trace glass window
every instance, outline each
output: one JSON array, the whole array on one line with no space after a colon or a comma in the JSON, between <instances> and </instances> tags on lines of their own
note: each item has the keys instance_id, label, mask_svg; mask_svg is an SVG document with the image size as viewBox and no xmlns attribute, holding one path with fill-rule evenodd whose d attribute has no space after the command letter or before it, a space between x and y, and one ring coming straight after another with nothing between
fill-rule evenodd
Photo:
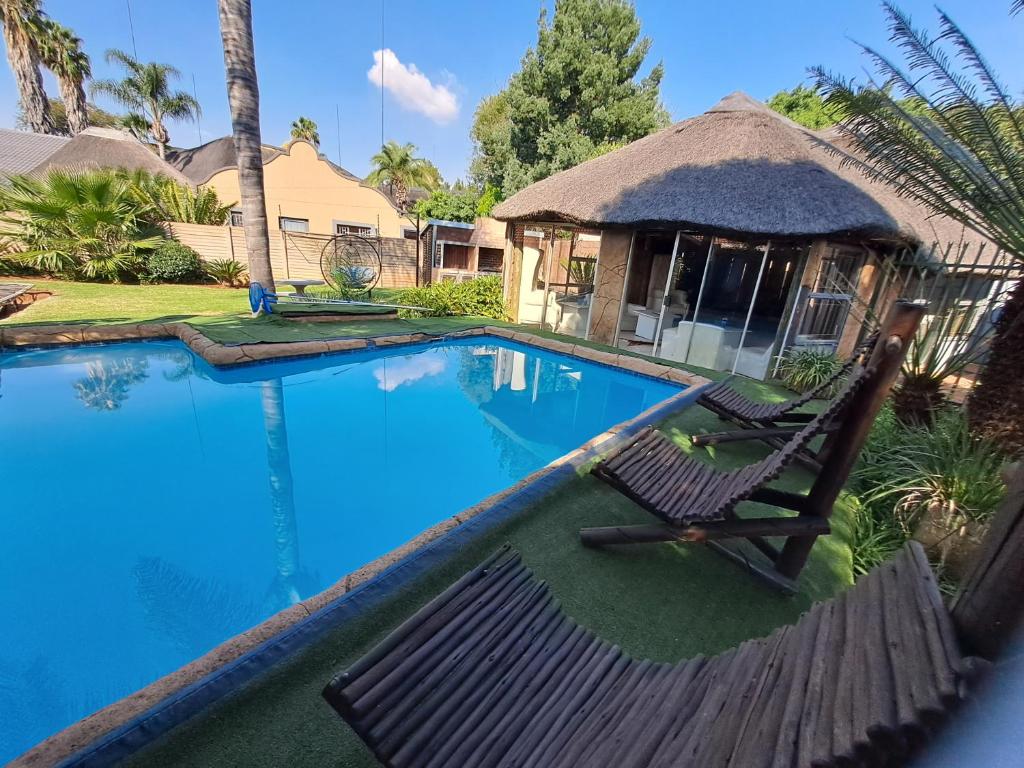
<instances>
[{"instance_id":1,"label":"glass window","mask_svg":"<svg viewBox=\"0 0 1024 768\"><path fill-rule=\"evenodd\" d=\"M402 232L402 237L406 239L417 240L417 230L413 227L403 227Z\"/></svg>"},{"instance_id":2,"label":"glass window","mask_svg":"<svg viewBox=\"0 0 1024 768\"><path fill-rule=\"evenodd\" d=\"M230 226L235 227L243 227L242 211L239 209L234 209L230 211L229 218L229 222Z\"/></svg>"},{"instance_id":3,"label":"glass window","mask_svg":"<svg viewBox=\"0 0 1024 768\"><path fill-rule=\"evenodd\" d=\"M370 225L355 223L343 223L335 222L335 235L356 235L364 237L369 237L374 235L374 228Z\"/></svg>"},{"instance_id":4,"label":"glass window","mask_svg":"<svg viewBox=\"0 0 1024 768\"><path fill-rule=\"evenodd\" d=\"M281 216L283 217L279 217L279 228L284 231L301 232L309 232L309 223L308 219L303 219L287 217Z\"/></svg>"}]
</instances>

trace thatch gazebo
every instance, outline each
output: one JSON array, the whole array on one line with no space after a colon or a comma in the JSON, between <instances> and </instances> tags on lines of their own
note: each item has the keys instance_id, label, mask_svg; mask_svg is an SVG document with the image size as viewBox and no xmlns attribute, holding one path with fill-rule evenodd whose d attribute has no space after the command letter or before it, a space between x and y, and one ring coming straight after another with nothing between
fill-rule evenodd
<instances>
[{"instance_id":1,"label":"thatch gazebo","mask_svg":"<svg viewBox=\"0 0 1024 768\"><path fill-rule=\"evenodd\" d=\"M881 264L895 254L916 251L923 243L979 243L980 238L949 219L935 217L883 184L869 180L842 149L833 132L811 132L742 93L733 93L704 113L529 186L496 207L494 216L507 222L506 286L510 307L519 320L539 322L556 329L566 312L575 313L578 334L610 345L627 343L645 351L710 367L764 375L765 364L797 339L826 341L842 353L853 347L861 327L850 320L852 304L880 301ZM546 275L566 270L565 263L552 263L549 246L580 230L601 235L592 289L584 286L575 303L554 295Z\"/></svg>"}]
</instances>

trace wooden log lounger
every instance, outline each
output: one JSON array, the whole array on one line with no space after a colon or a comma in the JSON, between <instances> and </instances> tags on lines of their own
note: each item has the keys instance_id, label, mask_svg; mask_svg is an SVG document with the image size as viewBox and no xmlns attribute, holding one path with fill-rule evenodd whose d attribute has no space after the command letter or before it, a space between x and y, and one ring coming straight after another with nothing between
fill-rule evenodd
<instances>
[{"instance_id":1,"label":"wooden log lounger","mask_svg":"<svg viewBox=\"0 0 1024 768\"><path fill-rule=\"evenodd\" d=\"M882 342L872 344L872 355L866 366L853 371L841 391L820 413L786 438L782 445L765 459L726 473L686 454L667 437L651 426L597 465L592 473L660 519L661 524L586 528L580 531L582 544L589 546L677 541L707 542L774 586L791 593L817 536L829 534L828 517L848 478L877 413L887 396L923 313L923 307L898 301L881 333ZM811 441L825 434L824 461L808 494L802 495L766 487L798 459ZM799 516L741 519L736 515L737 504L749 500L796 511ZM754 559L744 552L714 540L738 537L750 541L765 558ZM786 537L780 550L765 537Z\"/></svg>"},{"instance_id":2,"label":"wooden log lounger","mask_svg":"<svg viewBox=\"0 0 1024 768\"><path fill-rule=\"evenodd\" d=\"M386 766L605 766L621 768L648 766L813 768L902 764L965 694L966 669L929 565L919 544L909 543L899 555L862 578L855 587L829 601L815 605L794 624L710 658L698 657L675 664L635 660L566 617L544 583L539 581L506 546L429 603L325 688L324 696Z\"/></svg>"}]
</instances>

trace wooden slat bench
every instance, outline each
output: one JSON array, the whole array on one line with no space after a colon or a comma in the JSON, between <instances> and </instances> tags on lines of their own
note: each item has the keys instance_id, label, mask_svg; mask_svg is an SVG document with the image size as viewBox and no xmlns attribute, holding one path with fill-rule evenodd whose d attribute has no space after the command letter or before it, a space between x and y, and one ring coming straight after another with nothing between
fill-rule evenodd
<instances>
[{"instance_id":1,"label":"wooden slat bench","mask_svg":"<svg viewBox=\"0 0 1024 768\"><path fill-rule=\"evenodd\" d=\"M649 428L594 467L592 475L606 482L661 520L660 524L584 528L579 533L584 546L683 541L707 542L774 586L791 593L817 536L829 534L828 518L852 470L877 413L887 396L924 311L922 306L897 301L874 347L869 361L850 375L840 393L814 418L785 439L781 446L765 459L727 473L691 457L655 428ZM803 496L767 486L798 459L813 439L824 434L821 467L809 492ZM741 518L735 513L738 503L748 500L798 512L797 516ZM758 550L749 553L716 539L746 539ZM785 537L781 550L767 537Z\"/></svg>"},{"instance_id":2,"label":"wooden slat bench","mask_svg":"<svg viewBox=\"0 0 1024 768\"><path fill-rule=\"evenodd\" d=\"M653 766L813 768L902 764L964 695L966 669L933 576L919 544L910 543L897 557L877 568L845 593L808 611L797 623L711 658L700 657L674 664L637 660L576 624L510 548L502 549L416 613L323 690L325 697L386 766L605 766L617 768Z\"/></svg>"}]
</instances>

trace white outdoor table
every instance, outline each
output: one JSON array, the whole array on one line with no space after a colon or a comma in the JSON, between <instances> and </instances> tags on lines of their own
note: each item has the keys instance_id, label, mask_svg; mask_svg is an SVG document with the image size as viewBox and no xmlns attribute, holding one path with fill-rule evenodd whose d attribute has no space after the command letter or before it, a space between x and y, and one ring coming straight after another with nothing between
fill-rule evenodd
<instances>
[{"instance_id":1,"label":"white outdoor table","mask_svg":"<svg viewBox=\"0 0 1024 768\"><path fill-rule=\"evenodd\" d=\"M297 279L295 280L284 280L278 281L285 285L292 285L295 289L295 294L301 296L305 295L305 291L306 287L313 286L324 285L326 281L313 279Z\"/></svg>"}]
</instances>

